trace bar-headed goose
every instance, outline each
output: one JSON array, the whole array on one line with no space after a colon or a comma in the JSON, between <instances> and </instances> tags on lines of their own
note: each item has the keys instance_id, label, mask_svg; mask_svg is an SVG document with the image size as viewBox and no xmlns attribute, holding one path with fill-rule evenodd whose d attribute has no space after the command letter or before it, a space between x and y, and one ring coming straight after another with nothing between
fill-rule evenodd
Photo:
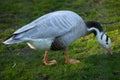
<instances>
[{"instance_id":1,"label":"bar-headed goose","mask_svg":"<svg viewBox=\"0 0 120 80\"><path fill-rule=\"evenodd\" d=\"M7 44L12 44L22 42L27 42L28 46L30 46L30 48L35 49L45 50L45 54L43 60L44 64L47 65L51 65L56 63L56 60L48 61L47 59L48 55L48 51L51 50L59 50L63 49L64 51L65 56L65 60L67 64L74 63L78 63L79 61L80 60L73 59L69 59L68 52L68 50L67 49L70 44L77 39L83 36L85 36L91 33L94 33L99 43L111 54L112 54L110 47L111 42L109 37L103 32L101 25L97 22L92 21L84 22L82 18L78 15L75 13L71 11L63 10L65 11L58 11L49 13L45 15L24 26L13 33L7 40L2 43Z\"/></svg>"}]
</instances>

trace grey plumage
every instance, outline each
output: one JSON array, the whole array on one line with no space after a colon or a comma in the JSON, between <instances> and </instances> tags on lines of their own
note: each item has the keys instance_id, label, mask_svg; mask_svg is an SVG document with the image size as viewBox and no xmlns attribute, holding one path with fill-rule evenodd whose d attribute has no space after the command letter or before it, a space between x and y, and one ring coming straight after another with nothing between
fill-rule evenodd
<instances>
[{"instance_id":1,"label":"grey plumage","mask_svg":"<svg viewBox=\"0 0 120 80\"><path fill-rule=\"evenodd\" d=\"M29 44L30 45L34 47L34 48L43 49L51 49L56 50L53 48L59 49L63 49L70 45L70 44L78 38L82 36L85 36L87 33L87 28L85 23L81 17L75 13L71 11L57 11L55 12L49 13L37 19L29 24L26 25L14 32L12 37L4 42L6 44L12 44L20 42L28 42ZM43 45L47 45L43 48L41 48L41 46L45 46ZM48 42L48 43L45 42L49 41ZM45 47L48 46L50 47ZM45 44L42 44L43 43Z\"/></svg>"},{"instance_id":2,"label":"grey plumage","mask_svg":"<svg viewBox=\"0 0 120 80\"><path fill-rule=\"evenodd\" d=\"M29 24L26 25L16 31L11 35L9 39L2 43L8 44L12 44L22 42L27 42L28 46L33 49L36 49L45 50L45 54L43 59L43 63L46 65L51 65L56 64L56 60L48 61L47 56L48 58L48 50L59 50L64 49L65 58L65 62L68 64L79 63L79 60L71 59L69 59L67 47L74 41L80 37L87 35L91 33L94 33L98 41L102 46L104 48L112 55L112 51L110 47L111 41L109 37L103 32L101 25L97 22L92 21L84 22L82 18L78 15L75 13L71 11L57 11L55 12L49 13L37 19Z\"/></svg>"}]
</instances>

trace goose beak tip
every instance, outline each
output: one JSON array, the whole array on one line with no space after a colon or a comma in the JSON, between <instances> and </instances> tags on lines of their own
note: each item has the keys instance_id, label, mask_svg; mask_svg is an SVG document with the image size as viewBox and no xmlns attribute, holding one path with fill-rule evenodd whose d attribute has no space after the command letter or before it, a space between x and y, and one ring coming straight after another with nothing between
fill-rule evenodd
<instances>
[{"instance_id":1,"label":"goose beak tip","mask_svg":"<svg viewBox=\"0 0 120 80\"><path fill-rule=\"evenodd\" d=\"M113 55L112 50L110 47L108 50L108 53L112 56Z\"/></svg>"}]
</instances>

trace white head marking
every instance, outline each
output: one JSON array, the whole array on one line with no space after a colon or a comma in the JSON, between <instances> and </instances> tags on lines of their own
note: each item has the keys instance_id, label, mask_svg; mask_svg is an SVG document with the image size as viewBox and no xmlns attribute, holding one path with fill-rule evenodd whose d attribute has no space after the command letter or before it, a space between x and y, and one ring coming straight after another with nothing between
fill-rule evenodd
<instances>
[{"instance_id":1,"label":"white head marking","mask_svg":"<svg viewBox=\"0 0 120 80\"><path fill-rule=\"evenodd\" d=\"M105 33L101 32L99 32L101 33L96 36L98 40L98 41L105 49L109 49L110 48L111 40L110 39Z\"/></svg>"}]
</instances>

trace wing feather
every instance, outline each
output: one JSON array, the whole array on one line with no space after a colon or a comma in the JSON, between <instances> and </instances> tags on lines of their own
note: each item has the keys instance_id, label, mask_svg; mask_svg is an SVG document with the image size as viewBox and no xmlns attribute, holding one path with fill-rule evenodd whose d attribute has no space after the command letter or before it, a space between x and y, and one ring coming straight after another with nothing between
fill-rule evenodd
<instances>
[{"instance_id":1,"label":"wing feather","mask_svg":"<svg viewBox=\"0 0 120 80\"><path fill-rule=\"evenodd\" d=\"M71 29L75 27L79 21L80 19L80 15L79 17L76 13L69 11L58 11L60 12L56 12L50 13L41 17L29 24L23 27L15 32L13 33L15 34L19 34L20 32L20 37L18 36L16 37L20 38L22 36L24 38L32 38L36 39L43 38L47 38L60 36L70 31L71 31Z\"/></svg>"}]
</instances>

